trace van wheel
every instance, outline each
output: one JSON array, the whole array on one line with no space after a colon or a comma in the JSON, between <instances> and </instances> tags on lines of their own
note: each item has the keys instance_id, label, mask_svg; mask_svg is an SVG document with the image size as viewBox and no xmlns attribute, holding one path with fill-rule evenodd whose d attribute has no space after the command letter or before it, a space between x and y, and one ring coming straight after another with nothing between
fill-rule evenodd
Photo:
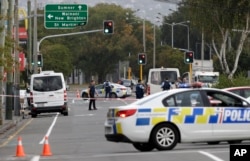
<instances>
[{"instance_id":1,"label":"van wheel","mask_svg":"<svg viewBox=\"0 0 250 161\"><path fill-rule=\"evenodd\" d=\"M65 116L68 116L68 112L63 112L64 117Z\"/></svg>"},{"instance_id":2,"label":"van wheel","mask_svg":"<svg viewBox=\"0 0 250 161\"><path fill-rule=\"evenodd\" d=\"M151 151L155 148L154 147L152 144L148 143L133 143L134 148L142 152Z\"/></svg>"},{"instance_id":3,"label":"van wheel","mask_svg":"<svg viewBox=\"0 0 250 161\"><path fill-rule=\"evenodd\" d=\"M173 149L176 145L179 139L179 136L176 128L170 124L162 124L155 127L155 128L152 133L150 138L156 149L161 150L169 150Z\"/></svg>"},{"instance_id":4,"label":"van wheel","mask_svg":"<svg viewBox=\"0 0 250 161\"><path fill-rule=\"evenodd\" d=\"M32 119L33 118L36 118L37 116L37 114L31 114Z\"/></svg>"}]
</instances>

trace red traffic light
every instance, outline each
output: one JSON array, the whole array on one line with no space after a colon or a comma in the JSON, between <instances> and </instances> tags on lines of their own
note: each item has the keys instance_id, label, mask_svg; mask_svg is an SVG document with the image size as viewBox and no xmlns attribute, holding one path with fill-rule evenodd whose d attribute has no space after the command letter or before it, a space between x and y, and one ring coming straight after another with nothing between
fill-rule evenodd
<instances>
[{"instance_id":1,"label":"red traffic light","mask_svg":"<svg viewBox=\"0 0 250 161\"><path fill-rule=\"evenodd\" d=\"M114 25L112 20L107 20L103 21L103 33L106 34L113 34L114 29Z\"/></svg>"},{"instance_id":2,"label":"red traffic light","mask_svg":"<svg viewBox=\"0 0 250 161\"><path fill-rule=\"evenodd\" d=\"M184 57L184 63L188 64L193 63L194 56L194 52L192 51L186 51Z\"/></svg>"},{"instance_id":3,"label":"red traffic light","mask_svg":"<svg viewBox=\"0 0 250 161\"><path fill-rule=\"evenodd\" d=\"M141 65L145 65L146 63L146 54L142 53L138 54L138 64Z\"/></svg>"}]
</instances>

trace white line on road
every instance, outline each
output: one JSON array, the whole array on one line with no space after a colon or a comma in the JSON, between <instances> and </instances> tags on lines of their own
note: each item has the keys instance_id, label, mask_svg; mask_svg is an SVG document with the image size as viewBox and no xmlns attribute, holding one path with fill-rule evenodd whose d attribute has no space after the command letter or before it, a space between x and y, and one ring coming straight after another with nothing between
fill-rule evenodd
<instances>
[{"instance_id":1,"label":"white line on road","mask_svg":"<svg viewBox=\"0 0 250 161\"><path fill-rule=\"evenodd\" d=\"M41 156L35 156L29 161L39 161L40 157Z\"/></svg>"},{"instance_id":2,"label":"white line on road","mask_svg":"<svg viewBox=\"0 0 250 161\"><path fill-rule=\"evenodd\" d=\"M45 139L46 135L48 138L55 124L59 114L58 112L54 119L51 125L46 134L40 142L39 144L44 144Z\"/></svg>"},{"instance_id":3,"label":"white line on road","mask_svg":"<svg viewBox=\"0 0 250 161\"><path fill-rule=\"evenodd\" d=\"M207 152L204 151L200 151L198 152L206 156L207 156L215 161L225 161Z\"/></svg>"}]
</instances>

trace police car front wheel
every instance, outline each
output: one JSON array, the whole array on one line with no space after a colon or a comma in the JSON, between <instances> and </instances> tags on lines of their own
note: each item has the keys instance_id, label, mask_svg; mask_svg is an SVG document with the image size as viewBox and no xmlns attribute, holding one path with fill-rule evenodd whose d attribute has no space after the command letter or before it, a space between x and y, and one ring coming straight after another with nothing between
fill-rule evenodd
<instances>
[{"instance_id":1,"label":"police car front wheel","mask_svg":"<svg viewBox=\"0 0 250 161\"><path fill-rule=\"evenodd\" d=\"M138 150L144 152L148 151L152 151L154 148L154 146L152 144L148 143L133 143L133 146Z\"/></svg>"},{"instance_id":2,"label":"police car front wheel","mask_svg":"<svg viewBox=\"0 0 250 161\"><path fill-rule=\"evenodd\" d=\"M179 136L177 130L173 125L169 124L161 124L154 128L154 129L151 136L151 140L156 149L161 150L169 150L173 149L176 145L179 139Z\"/></svg>"}]
</instances>

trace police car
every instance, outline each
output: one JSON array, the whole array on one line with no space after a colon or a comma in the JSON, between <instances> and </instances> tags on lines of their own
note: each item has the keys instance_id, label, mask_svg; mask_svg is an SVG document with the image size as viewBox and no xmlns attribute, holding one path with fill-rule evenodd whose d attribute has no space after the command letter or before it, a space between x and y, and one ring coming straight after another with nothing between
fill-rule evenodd
<instances>
[{"instance_id":1,"label":"police car","mask_svg":"<svg viewBox=\"0 0 250 161\"><path fill-rule=\"evenodd\" d=\"M131 88L128 88L122 85L114 83L110 83L111 87L112 91L111 89L110 97L113 98L124 98L132 95L132 91ZM105 92L104 85L102 84L97 84L99 85L95 85L96 94L97 93L98 95L94 97L100 98L104 98L105 96ZM88 88L81 90L81 97L84 98L88 98Z\"/></svg>"},{"instance_id":2,"label":"police car","mask_svg":"<svg viewBox=\"0 0 250 161\"><path fill-rule=\"evenodd\" d=\"M218 144L222 141L225 141L229 143L240 143L244 140L250 140L250 104L246 99L233 93L212 88L183 88L159 92L151 95L125 106L115 107L110 107L108 110L107 117L105 123L105 136L108 141L117 142L122 142L131 143L138 151L150 151L156 148L158 150L172 150L178 143L191 142L205 142L209 144Z\"/></svg>"}]
</instances>

